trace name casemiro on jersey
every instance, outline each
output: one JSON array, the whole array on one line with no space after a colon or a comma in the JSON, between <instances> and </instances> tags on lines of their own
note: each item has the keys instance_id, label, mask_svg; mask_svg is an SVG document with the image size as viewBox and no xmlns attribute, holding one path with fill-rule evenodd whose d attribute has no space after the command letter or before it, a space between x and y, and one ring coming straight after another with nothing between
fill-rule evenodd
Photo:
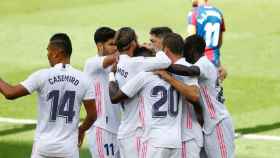
<instances>
[{"instance_id":1,"label":"name casemiro on jersey","mask_svg":"<svg viewBox=\"0 0 280 158\"><path fill-rule=\"evenodd\" d=\"M48 79L49 83L52 85L56 83L64 82L68 82L71 83L76 86L79 84L79 80L72 76L68 75L56 75L58 76L53 76L53 77Z\"/></svg>"}]
</instances>

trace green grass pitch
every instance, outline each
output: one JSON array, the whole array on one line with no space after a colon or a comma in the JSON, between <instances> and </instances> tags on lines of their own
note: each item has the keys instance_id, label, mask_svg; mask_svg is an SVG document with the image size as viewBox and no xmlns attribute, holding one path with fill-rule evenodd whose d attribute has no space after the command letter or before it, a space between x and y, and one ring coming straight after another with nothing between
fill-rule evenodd
<instances>
[{"instance_id":1,"label":"green grass pitch","mask_svg":"<svg viewBox=\"0 0 280 158\"><path fill-rule=\"evenodd\" d=\"M182 35L186 36L186 15L191 5L189 0L74 0L62 1L50 0L46 1L32 0L25 1L19 0L0 0L0 77L12 83L17 83L23 80L31 73L39 68L48 67L47 53L46 49L49 37L56 32L66 32L71 36L74 50L71 64L81 69L87 57L95 56L96 51L93 41L93 34L97 27L106 25L117 29L123 26L130 26L136 29L141 42L147 41L149 29L154 26L169 26ZM280 81L279 42L280 44L279 0L210 0L210 2L220 8L224 13L226 25L226 32L224 36L224 44L222 48L222 61L229 71L228 79L224 83L227 106L232 114L237 132L267 135L280 136ZM29 157L31 152L34 132L34 126L26 125L13 125L0 123L0 158L16 158ZM280 158L280 142L236 139L237 158ZM7 101L0 95L0 117L27 118L36 119L36 94L18 100L14 102ZM86 142L81 152L81 158L90 158Z\"/></svg>"}]
</instances>

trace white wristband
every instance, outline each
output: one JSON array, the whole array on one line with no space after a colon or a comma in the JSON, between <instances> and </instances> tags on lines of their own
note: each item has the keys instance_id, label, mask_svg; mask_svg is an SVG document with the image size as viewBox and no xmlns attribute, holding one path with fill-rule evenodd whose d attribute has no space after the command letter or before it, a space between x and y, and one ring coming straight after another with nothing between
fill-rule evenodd
<instances>
[{"instance_id":1,"label":"white wristband","mask_svg":"<svg viewBox=\"0 0 280 158\"><path fill-rule=\"evenodd\" d=\"M112 72L110 72L109 75L109 82L115 82L116 81L115 76L116 75Z\"/></svg>"}]
</instances>

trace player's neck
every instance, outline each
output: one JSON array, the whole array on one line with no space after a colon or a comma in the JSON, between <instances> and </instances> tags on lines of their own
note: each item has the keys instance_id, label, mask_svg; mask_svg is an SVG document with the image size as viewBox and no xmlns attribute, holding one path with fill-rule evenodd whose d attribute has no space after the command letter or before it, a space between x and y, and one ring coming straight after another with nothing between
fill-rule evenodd
<instances>
[{"instance_id":1,"label":"player's neck","mask_svg":"<svg viewBox=\"0 0 280 158\"><path fill-rule=\"evenodd\" d=\"M196 62L202 57L204 56L200 56L198 55L194 57L195 62Z\"/></svg>"},{"instance_id":2,"label":"player's neck","mask_svg":"<svg viewBox=\"0 0 280 158\"><path fill-rule=\"evenodd\" d=\"M169 57L171 58L170 59L172 63L175 63L182 57L178 55L173 55Z\"/></svg>"},{"instance_id":3,"label":"player's neck","mask_svg":"<svg viewBox=\"0 0 280 158\"><path fill-rule=\"evenodd\" d=\"M100 51L98 51L97 55L98 53L98 56L103 56L103 53Z\"/></svg>"},{"instance_id":4,"label":"player's neck","mask_svg":"<svg viewBox=\"0 0 280 158\"><path fill-rule=\"evenodd\" d=\"M57 62L55 65L58 64L62 63L60 64L66 64L64 65L69 64L70 64L70 58L66 58L64 59L63 59Z\"/></svg>"},{"instance_id":5,"label":"player's neck","mask_svg":"<svg viewBox=\"0 0 280 158\"><path fill-rule=\"evenodd\" d=\"M126 54L131 57L133 56L133 51L128 50L125 52L123 53Z\"/></svg>"}]
</instances>

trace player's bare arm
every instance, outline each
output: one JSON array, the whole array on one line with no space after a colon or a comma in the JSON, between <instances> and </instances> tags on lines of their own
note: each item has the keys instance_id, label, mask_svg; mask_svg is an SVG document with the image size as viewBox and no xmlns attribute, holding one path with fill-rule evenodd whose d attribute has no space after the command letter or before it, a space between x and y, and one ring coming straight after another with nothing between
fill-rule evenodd
<instances>
[{"instance_id":1,"label":"player's bare arm","mask_svg":"<svg viewBox=\"0 0 280 158\"><path fill-rule=\"evenodd\" d=\"M220 65L219 69L218 67L219 76L218 76L221 82L222 80L222 82L227 78L228 74L228 73L225 67L221 65Z\"/></svg>"},{"instance_id":2,"label":"player's bare arm","mask_svg":"<svg viewBox=\"0 0 280 158\"><path fill-rule=\"evenodd\" d=\"M118 84L115 80L113 75L115 75L111 72L109 75L109 95L112 103L115 104L116 104L124 100L130 98L124 94L120 89Z\"/></svg>"},{"instance_id":3,"label":"player's bare arm","mask_svg":"<svg viewBox=\"0 0 280 158\"><path fill-rule=\"evenodd\" d=\"M198 66L189 66L189 67L182 65L177 64L173 64L166 70L169 71L171 73L178 75L184 76L188 76L192 77L199 76L200 74L200 70Z\"/></svg>"},{"instance_id":4,"label":"player's bare arm","mask_svg":"<svg viewBox=\"0 0 280 158\"><path fill-rule=\"evenodd\" d=\"M110 66L115 63L118 57L117 53L110 55L104 57L103 63L103 67L104 69Z\"/></svg>"},{"instance_id":5,"label":"player's bare arm","mask_svg":"<svg viewBox=\"0 0 280 158\"><path fill-rule=\"evenodd\" d=\"M202 128L204 123L203 114L202 107L199 102L195 102L197 103L191 103L195 106L193 106L194 108L195 114L196 112L196 117L198 121Z\"/></svg>"},{"instance_id":6,"label":"player's bare arm","mask_svg":"<svg viewBox=\"0 0 280 158\"><path fill-rule=\"evenodd\" d=\"M158 75L162 78L168 82L179 92L184 96L185 96L188 101L196 103L199 99L199 88L196 86L190 86L185 84L171 76L168 72L163 70L158 70L160 71L155 71L154 74Z\"/></svg>"},{"instance_id":7,"label":"player's bare arm","mask_svg":"<svg viewBox=\"0 0 280 158\"><path fill-rule=\"evenodd\" d=\"M219 73L219 77L220 81L222 81L223 82L226 78L228 74L226 69L225 68L221 63L221 61L219 61L220 63L220 65L218 69ZM219 42L218 46L220 49L223 43L223 36L224 30L221 30L221 32L219 36Z\"/></svg>"},{"instance_id":8,"label":"player's bare arm","mask_svg":"<svg viewBox=\"0 0 280 158\"><path fill-rule=\"evenodd\" d=\"M200 69L199 67L194 65L192 66L185 66L177 64L173 64L166 70L169 72L177 75L184 76L196 77L200 76ZM219 79L222 81L224 81L226 78L228 74L227 71L224 66L221 65L219 68L218 72L219 74Z\"/></svg>"},{"instance_id":9,"label":"player's bare arm","mask_svg":"<svg viewBox=\"0 0 280 158\"><path fill-rule=\"evenodd\" d=\"M21 85L19 84L14 86L9 84L4 81L5 80L0 79L0 93L1 91L2 95L4 95L6 99L11 100L13 100L23 96L29 95L29 93L26 88L25 88Z\"/></svg>"},{"instance_id":10,"label":"player's bare arm","mask_svg":"<svg viewBox=\"0 0 280 158\"><path fill-rule=\"evenodd\" d=\"M79 127L78 144L79 147L83 146L82 145L85 133L92 125L95 121L97 117L96 107L95 100L87 100L83 101L84 106L87 114L86 113L86 117L85 119Z\"/></svg>"}]
</instances>

